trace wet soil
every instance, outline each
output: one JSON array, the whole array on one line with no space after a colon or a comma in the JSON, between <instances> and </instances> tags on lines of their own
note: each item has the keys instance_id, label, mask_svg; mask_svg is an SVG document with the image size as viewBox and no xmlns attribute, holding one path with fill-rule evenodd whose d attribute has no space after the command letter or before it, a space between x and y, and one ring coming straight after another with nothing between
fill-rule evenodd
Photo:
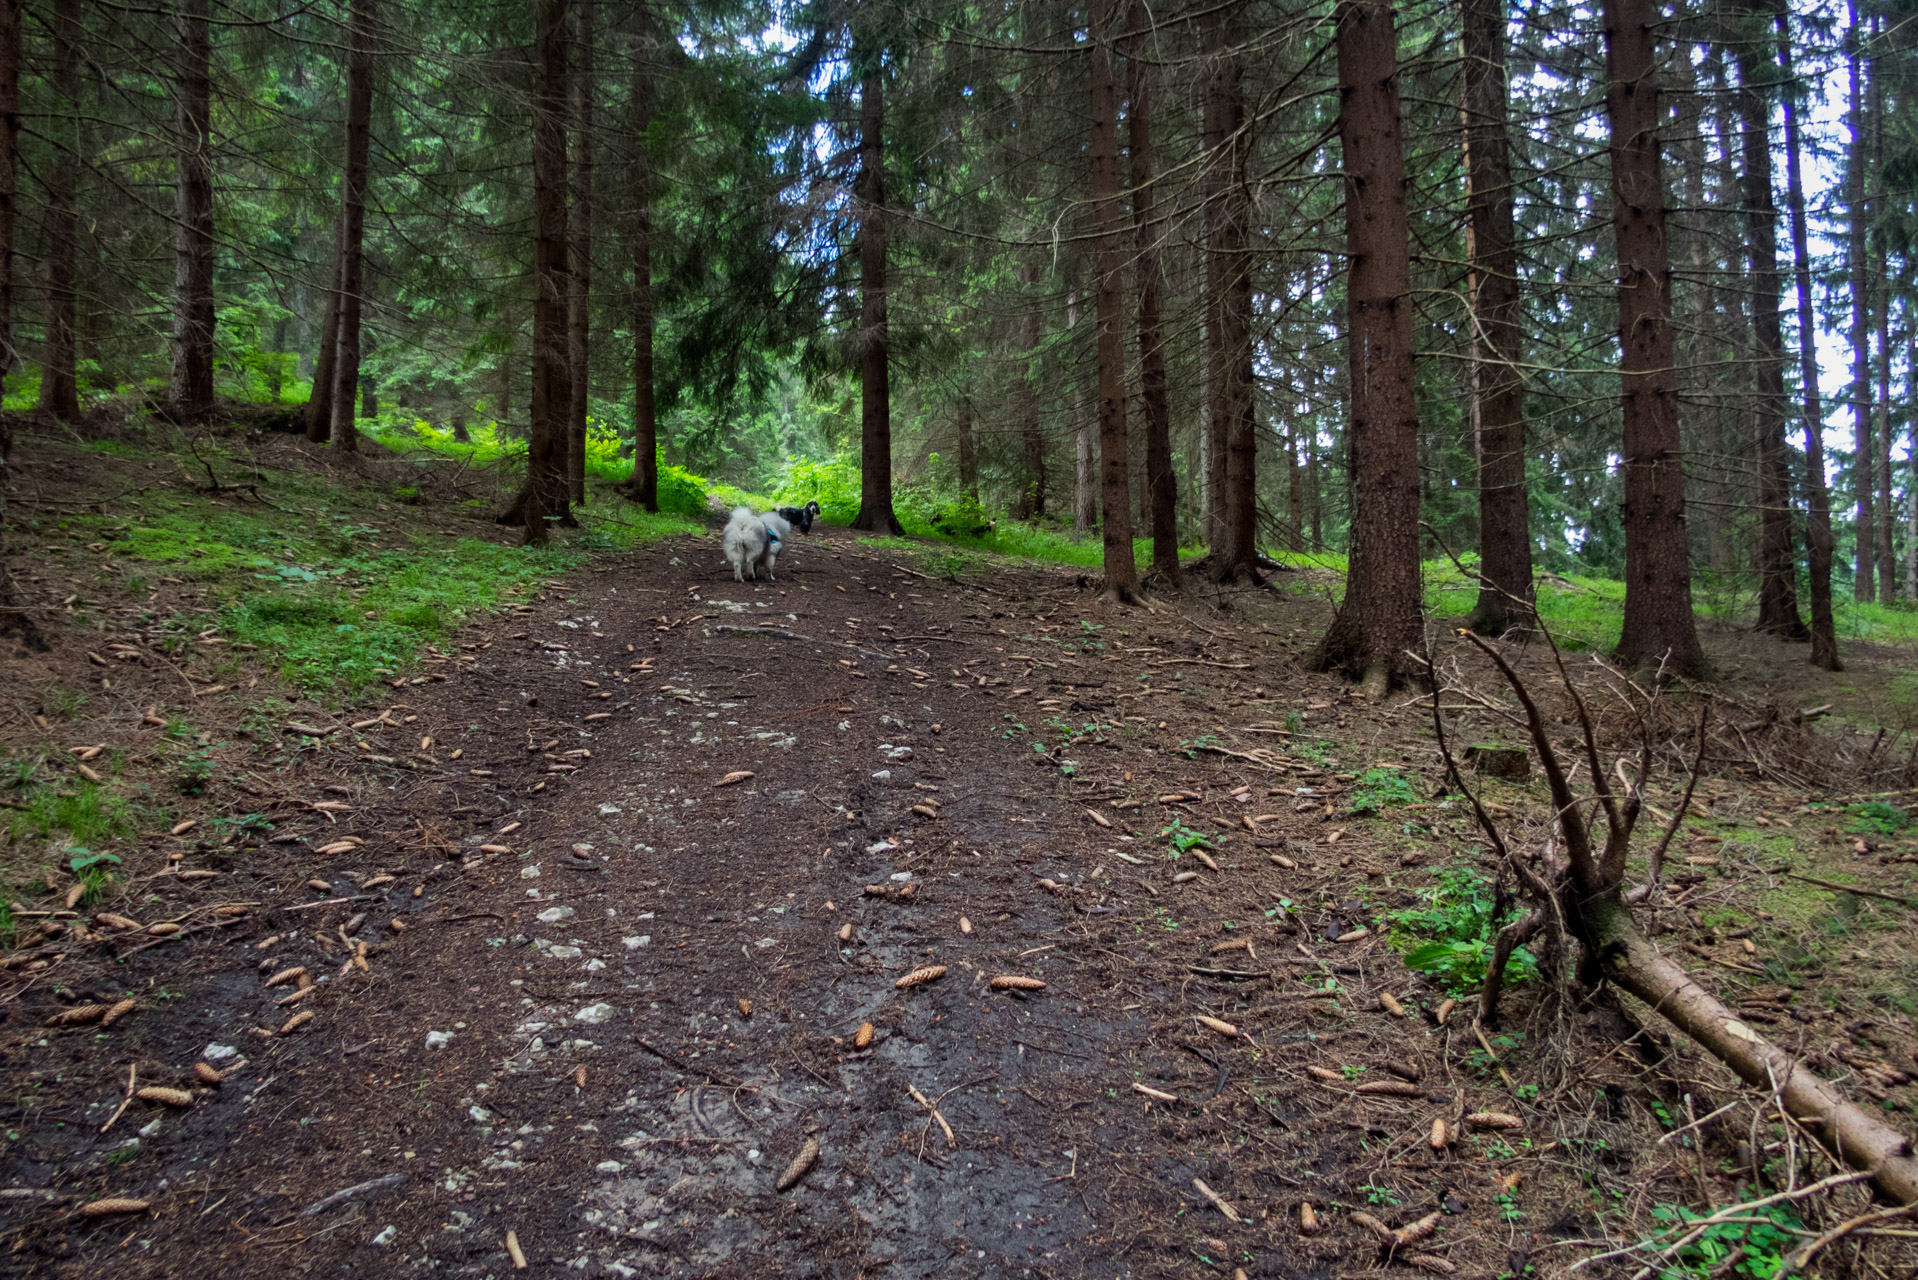
<instances>
[{"instance_id":1,"label":"wet soil","mask_svg":"<svg viewBox=\"0 0 1918 1280\"><path fill-rule=\"evenodd\" d=\"M1485 1275L1561 1266L1554 1242L1595 1233L1626 1197L1680 1199L1725 1177L1682 1144L1660 1150L1646 1101L1724 1086L1722 1072L1678 1054L1649 1082L1606 1007L1510 1013L1534 1038L1480 1039L1385 942L1385 918L1476 848L1454 806L1416 804L1389 823L1353 817L1349 788L1365 766L1436 772L1417 699L1370 707L1292 659L1324 619L1310 595L1271 607L1115 609L1078 573L1003 564L944 572L915 548L818 528L781 560L779 582L735 583L712 535L605 556L512 612L482 619L356 709L283 699L268 678L196 704L235 726L194 827L145 835L126 903L142 929L16 952L0 1023L6 1145L0 1163L0 1273L40 1276L507 1275L601 1276L1326 1276L1377 1270ZM67 635L51 654L8 657L39 681L109 680L116 738L138 750L141 707L181 695L161 662L93 663L100 636ZM1358 1213L1396 1226L1438 1213L1436 1235L1387 1258ZM43 1025L76 1004L132 997L138 1007L109 1027ZM105 1196L144 1200L145 1212L83 1219L76 1210ZM129 1082L187 1091L185 1106L127 1098ZM1520 1130L1462 1131L1464 1115L1512 1113ZM1434 1118L1454 1124L1454 1146L1429 1145Z\"/></svg>"}]
</instances>

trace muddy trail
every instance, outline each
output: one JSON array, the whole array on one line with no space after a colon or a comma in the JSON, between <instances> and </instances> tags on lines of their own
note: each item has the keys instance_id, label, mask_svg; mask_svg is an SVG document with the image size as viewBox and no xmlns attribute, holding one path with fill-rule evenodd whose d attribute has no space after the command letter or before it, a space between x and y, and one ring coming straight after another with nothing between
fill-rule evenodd
<instances>
[{"instance_id":1,"label":"muddy trail","mask_svg":"<svg viewBox=\"0 0 1918 1280\"><path fill-rule=\"evenodd\" d=\"M734 583L705 539L659 543L550 585L542 600L474 626L378 706L330 719L302 708L242 777L230 805L268 818L215 841L192 829L165 837L168 910L186 933L121 948L120 963L60 1001L51 982L11 1005L6 1069L18 1087L4 1205L18 1274L264 1275L272 1272L493 1275L512 1268L599 1275L1146 1275L1242 1265L1249 1274L1318 1274L1369 1242L1300 1236L1299 1202L1329 1214L1371 1176L1379 1151L1465 1105L1451 1086L1417 1084L1371 1099L1304 1074L1357 1017L1378 1023L1381 982L1413 996L1359 901L1289 914L1277 904L1311 896L1280 850L1325 836L1313 791L1163 751L1171 726L1245 703L1249 657L1216 628L1165 612L1111 627L1072 576L1040 570L962 586L831 530L787 557L778 583ZM110 1028L36 1029L74 1003L133 995L141 1008ZM74 1206L109 1195L150 1201L144 1216L75 1219ZM1208 842L1175 863L1155 835L1176 816ZM1399 1036L1413 1078L1431 1028ZM182 1091L139 1098L114 1121L129 1084Z\"/></svg>"},{"instance_id":2,"label":"muddy trail","mask_svg":"<svg viewBox=\"0 0 1918 1280\"><path fill-rule=\"evenodd\" d=\"M1613 1007L1509 998L1505 1029L1473 1027L1434 976L1408 971L1390 937L1407 913L1458 900L1461 870L1489 865L1463 808L1447 794L1421 696L1371 706L1296 660L1324 624L1323 590L1299 576L1261 592L1112 608L1080 573L821 528L781 559L779 582L735 583L710 532L597 556L502 612L484 613L347 706L304 699L238 653L207 676L218 628L201 631L184 658L152 619L209 617L212 596L169 576L54 635L52 652L5 654L33 751L76 779L111 760L116 787L160 790L191 747L205 785L132 843L107 908L64 912L57 874L16 907L16 945L0 966L0 1273L36 1276L392 1275L1158 1277L1553 1273L1602 1242L1640 1238L1655 1205L1736 1198L1750 1169L1660 1134L1730 1089L1722 1068L1629 1025ZM1652 927L1678 931L1702 981L1745 992L1743 1013L1809 1054L1848 1036L1833 1065L1909 1057L1911 1020L1847 989L1804 1002L1747 976L1824 923L1732 930L1727 909L1753 900L1792 909L1769 843L1737 853L1741 822L1787 828L1795 797L1713 783L1703 801L1710 826ZM50 617L85 588L55 543L19 563ZM1868 902L1850 916L1845 971L1860 974L1866 929L1894 948L1896 921ZM1497 793L1540 843L1550 816L1520 782ZM61 722L57 691L80 686L98 709ZM1830 838L1834 859L1903 858ZM486 535L432 515L433 535Z\"/></svg>"}]
</instances>

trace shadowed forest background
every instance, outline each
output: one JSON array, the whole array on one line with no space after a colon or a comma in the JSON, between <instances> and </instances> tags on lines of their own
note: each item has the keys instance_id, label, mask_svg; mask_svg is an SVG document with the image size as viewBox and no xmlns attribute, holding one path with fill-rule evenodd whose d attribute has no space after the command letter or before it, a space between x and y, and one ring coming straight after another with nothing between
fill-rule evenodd
<instances>
[{"instance_id":1,"label":"shadowed forest background","mask_svg":"<svg viewBox=\"0 0 1918 1280\"><path fill-rule=\"evenodd\" d=\"M8 404L80 426L93 414L158 414L175 425L248 414L343 450L431 450L526 466L532 479L508 515L540 538L576 504L620 501L702 514L709 489L825 504L826 518L1101 564L1123 594L1135 560L1169 587L1179 546L1211 577L1245 579L1273 562L1370 565L1322 658L1359 675L1408 646L1422 563L1428 603L1495 633L1549 572L1545 608L1627 658L1704 671L1683 603L1802 643L1805 633L1904 634L1900 609L1918 594L1912 450L1914 149L1908 31L1902 9L1715 3L1616 12L1648 33L1637 52L1607 41L1608 15L1583 5L1428 5L1381 12L1378 39L1326 7L1129 7L559 3L119 6L65 0L20 6ZM1357 382L1350 365L1375 323L1394 349Z\"/></svg>"}]
</instances>

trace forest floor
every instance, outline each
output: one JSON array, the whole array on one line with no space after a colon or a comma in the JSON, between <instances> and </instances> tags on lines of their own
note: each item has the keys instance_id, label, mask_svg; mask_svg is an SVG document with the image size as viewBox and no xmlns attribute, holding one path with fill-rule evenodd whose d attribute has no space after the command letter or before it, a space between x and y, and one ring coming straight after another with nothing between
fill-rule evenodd
<instances>
[{"instance_id":1,"label":"forest floor","mask_svg":"<svg viewBox=\"0 0 1918 1280\"><path fill-rule=\"evenodd\" d=\"M52 647L0 653L9 832L0 854L16 944L0 977L0 1272L38 1276L455 1275L568 1274L591 1276L1274 1276L1551 1274L1617 1248L1596 1273L1712 1275L1741 1240L1745 1264L1859 1208L1857 1187L1744 1214L1669 1256L1654 1247L1675 1220L1832 1171L1699 1050L1632 1027L1613 1002L1511 992L1503 1027L1478 1027L1438 974L1407 969L1402 947L1485 917L1495 868L1444 774L1424 696L1371 705L1297 661L1327 619L1327 582L1287 573L1269 591L1196 592L1126 611L1078 573L820 527L781 558L777 583L735 583L710 533L585 554L464 620L376 681L336 680L220 634L251 569L132 564L156 502L219 518L270 501L286 516L354 520L360 554L508 540L484 503L390 501L401 465L377 459L342 477L287 439L224 444L216 493L154 452L33 436L18 451L13 565ZM1897 808L1811 783L1806 749L1710 762L1652 927L1728 1003L1910 1121L1918 973L1905 905L1918 863ZM1795 649L1712 636L1737 707L1896 702L1901 654L1856 651L1846 685L1810 680ZM1910 1273L1909 1239L1858 1235L1823 1256L1822 1272ZM1546 844L1543 785L1476 779L1521 844ZM1434 1230L1386 1255L1363 1214L1394 1228L1437 1214ZM135 1000L111 1025L45 1025L72 1008ZM1437 657L1463 684L1492 682L1449 644ZM1498 736L1485 709L1464 705L1460 740ZM1669 810L1685 780L1680 767L1657 778L1651 803ZM146 1202L143 1212L80 1214L107 1196ZM1828 753L1862 752L1851 725L1832 732ZM1004 975L1043 980L1043 990L995 989Z\"/></svg>"}]
</instances>

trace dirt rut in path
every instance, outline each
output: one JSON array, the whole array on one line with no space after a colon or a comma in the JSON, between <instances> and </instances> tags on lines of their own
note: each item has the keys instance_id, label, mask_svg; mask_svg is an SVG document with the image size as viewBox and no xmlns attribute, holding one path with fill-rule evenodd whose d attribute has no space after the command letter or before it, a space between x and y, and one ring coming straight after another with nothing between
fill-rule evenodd
<instances>
[{"instance_id":1,"label":"dirt rut in path","mask_svg":"<svg viewBox=\"0 0 1918 1280\"><path fill-rule=\"evenodd\" d=\"M262 854L324 867L325 885L230 945L204 944L179 1019L150 1018L120 1050L184 1066L211 1041L252 1058L218 1094L181 1116L140 1111L102 1138L88 1109L71 1138L107 1150L137 1131L140 1166L88 1181L190 1202L119 1232L30 1231L37 1271L132 1264L178 1275L296 1263L303 1270L500 1274L509 1230L536 1269L603 1274L856 1274L890 1263L894 1274L1078 1274L1108 1251L1114 1164L1094 1154L1140 1141L1142 1107L1094 1105L1129 1079L1112 1048L1147 1036L1141 1012L1095 993L1076 910L1048 887L1083 878L1044 842L1058 783L976 689L990 677L948 677L963 656L1003 648L978 594L926 582L842 537L815 537L784 559L779 583L734 584L705 543L670 543L566 583L521 621L493 619L469 673L408 690L385 724L334 738L281 775L291 794L344 793L332 813L306 813L307 845ZM321 976L312 996L275 1008L297 984L255 991L255 967ZM412 873L376 881L411 826ZM779 1181L812 1139L818 1159L784 1194ZM375 1184L311 1217L295 1211L365 1182ZM992 990L1001 975L1042 979L1044 991ZM311 848L356 835L365 845L316 859ZM936 964L945 974L900 990L907 972ZM314 1018L289 1034L266 1034L306 1009ZM360 972L351 949L383 937ZM462 855L423 869L433 847Z\"/></svg>"}]
</instances>

